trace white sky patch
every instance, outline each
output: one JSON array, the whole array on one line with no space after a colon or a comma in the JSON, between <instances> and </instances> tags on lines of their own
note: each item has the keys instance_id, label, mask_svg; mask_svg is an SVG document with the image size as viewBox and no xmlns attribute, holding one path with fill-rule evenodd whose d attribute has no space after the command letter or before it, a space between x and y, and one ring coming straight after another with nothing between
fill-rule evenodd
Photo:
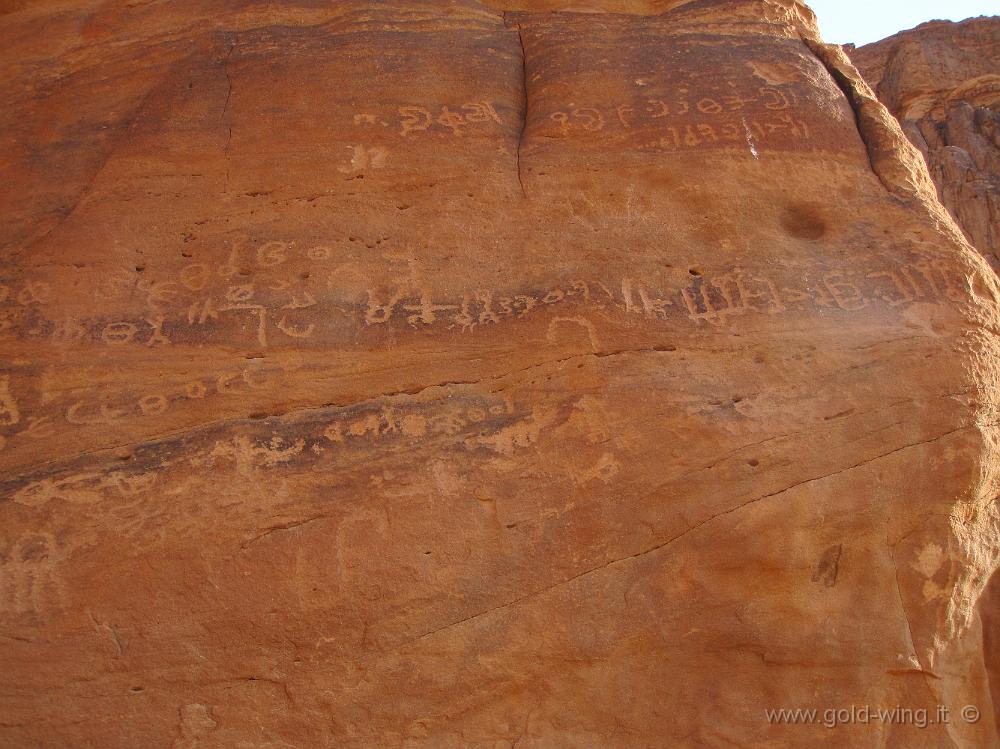
<instances>
[{"instance_id":1,"label":"white sky patch","mask_svg":"<svg viewBox=\"0 0 1000 749\"><path fill-rule=\"evenodd\" d=\"M960 21L970 17L1000 14L1000 0L949 0L945 3L937 0L843 0L806 0L807 4L816 12L822 36L826 42L842 44L853 43L859 46L883 39L931 20L943 20Z\"/></svg>"}]
</instances>

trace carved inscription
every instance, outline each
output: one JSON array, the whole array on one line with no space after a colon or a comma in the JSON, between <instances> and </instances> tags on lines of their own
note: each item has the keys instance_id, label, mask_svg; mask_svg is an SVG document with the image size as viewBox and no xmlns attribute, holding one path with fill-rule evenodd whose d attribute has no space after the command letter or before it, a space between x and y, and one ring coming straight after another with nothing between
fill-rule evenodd
<instances>
[{"instance_id":1,"label":"carved inscription","mask_svg":"<svg viewBox=\"0 0 1000 749\"><path fill-rule=\"evenodd\" d=\"M162 417L184 403L225 396L238 396L261 390L272 389L284 370L269 363L208 372L181 382L146 391L109 393L96 388L51 400L34 413L22 414L9 388L3 389L5 380L0 376L0 451L15 438L35 442L47 439L68 426L72 428L100 426L110 427L135 420L147 420Z\"/></svg>"},{"instance_id":2,"label":"carved inscription","mask_svg":"<svg viewBox=\"0 0 1000 749\"><path fill-rule=\"evenodd\" d=\"M141 497L162 484L163 472L178 464L185 470L194 467L232 467L241 472L282 467L294 463L338 460L340 456L363 455L375 443L414 445L442 440L461 450L507 453L530 444L556 420L551 408L538 413L530 408L519 407L506 397L464 394L437 401L415 401L409 398L378 399L355 407L314 409L291 417L278 417L244 422L238 436L232 436L227 426L217 426L201 434L200 448L192 454L190 437L162 441L138 446L127 470L102 471L91 467L77 467L63 476L48 476L22 484L15 478L8 485L10 500L27 507L40 507L53 500L89 505L110 497L118 502ZM0 564L14 562L28 564L30 572L44 569L54 558L48 551L52 545L17 543L13 549L18 553L17 560L0 545ZM173 456L178 449L185 455L179 464ZM17 592L30 587L18 581ZM27 594L18 593L18 601L26 599Z\"/></svg>"},{"instance_id":3,"label":"carved inscription","mask_svg":"<svg viewBox=\"0 0 1000 749\"><path fill-rule=\"evenodd\" d=\"M669 88L653 86L646 80L636 80L633 99L619 102L596 102L585 105L573 103L548 112L543 119L540 135L544 137L563 138L600 133L611 136L627 137L633 134L642 139L640 146L671 150L730 144L764 144L810 138L810 129L799 109L799 102L793 86L761 85L759 79L749 75L746 80L729 80L694 91L686 87Z\"/></svg>"},{"instance_id":4,"label":"carved inscription","mask_svg":"<svg viewBox=\"0 0 1000 749\"><path fill-rule=\"evenodd\" d=\"M442 134L458 137L468 133L503 124L501 118L495 107L491 102L483 100L439 105L426 105L410 104L398 107L391 116L383 116L369 111L356 113L353 118L353 123L357 126L372 126L386 128L394 128L397 134L404 137L411 137L423 134Z\"/></svg>"},{"instance_id":5,"label":"carved inscription","mask_svg":"<svg viewBox=\"0 0 1000 749\"><path fill-rule=\"evenodd\" d=\"M20 412L17 404L13 396L10 391L10 376L5 374L0 374L0 426L16 426L20 421Z\"/></svg>"},{"instance_id":6,"label":"carved inscription","mask_svg":"<svg viewBox=\"0 0 1000 749\"><path fill-rule=\"evenodd\" d=\"M419 284L419 274L377 285L367 276L344 271L330 244L306 245L272 239L257 245L236 244L223 263L194 262L182 267L173 277L157 277L150 272L123 289L124 298L140 297L143 312L109 319L100 315L50 319L44 314L52 299L51 286L42 278L4 287L1 309L13 309L19 324L5 328L0 336L59 346L156 349L214 340L257 350L315 344L343 349L398 341L398 334L428 332L461 335L539 320L539 336L552 342L569 335L581 338L597 351L601 344L599 319L617 318L619 324L723 328L747 314L774 317L807 313L870 314L872 310L897 312L915 304L945 305L966 302L972 293L967 280L946 262L923 257L882 267L828 268L779 273L742 268L666 273L659 278L641 273L617 278L559 277L530 288L473 288L446 292ZM110 393L99 388L66 392L36 404L29 400L30 384L19 376L16 366L0 373L0 451L15 438L32 442L48 439L67 427L111 426L125 421L161 418L188 402L272 388L282 369L262 362L211 371L143 391ZM319 274L298 270L320 266Z\"/></svg>"},{"instance_id":7,"label":"carved inscription","mask_svg":"<svg viewBox=\"0 0 1000 749\"><path fill-rule=\"evenodd\" d=\"M236 246L224 264L193 263L183 267L174 279L144 279L128 290L146 295L143 314L110 320L97 314L88 317L49 319L34 294L24 295L32 310L23 325L9 326L0 335L64 344L98 343L110 347L138 346L157 349L178 342L204 341L213 337L263 349L277 345L297 346L309 341L329 341L365 330L373 331L396 325L412 329L435 327L465 332L558 310L562 317L576 311L618 311L660 320L677 319L717 326L749 312L777 315L812 309L854 312L876 305L894 309L917 303L947 304L967 299L970 293L964 280L942 261L925 258L888 267L816 269L796 279L740 268L689 276L682 284L673 277L656 278L631 276L614 279L575 277L554 280L540 288L473 288L445 293L408 281L374 284L336 269L320 274L283 272L283 266L310 267L332 260L334 252L326 245L298 247L293 242L269 241L255 247ZM0 426L11 426L22 418L10 389L9 377L0 371ZM342 287L344 279L352 280L354 292ZM40 280L25 287L46 288Z\"/></svg>"},{"instance_id":8,"label":"carved inscription","mask_svg":"<svg viewBox=\"0 0 1000 749\"><path fill-rule=\"evenodd\" d=\"M282 425L279 431L271 430L266 440L246 435L215 443L203 458L192 460L193 465L234 464L238 470L273 467L301 460L306 456L320 456L366 446L370 443L398 440L417 442L447 438L460 440L469 449L491 444L507 431L520 425L533 423L534 414L519 413L509 401L481 397L463 397L455 403L439 404L379 403L343 411L297 423Z\"/></svg>"},{"instance_id":9,"label":"carved inscription","mask_svg":"<svg viewBox=\"0 0 1000 749\"><path fill-rule=\"evenodd\" d=\"M21 536L6 548L0 547L0 616L6 613L21 614L37 614L59 607L66 600L66 589L59 568L63 553L52 534L41 531L33 531Z\"/></svg>"}]
</instances>

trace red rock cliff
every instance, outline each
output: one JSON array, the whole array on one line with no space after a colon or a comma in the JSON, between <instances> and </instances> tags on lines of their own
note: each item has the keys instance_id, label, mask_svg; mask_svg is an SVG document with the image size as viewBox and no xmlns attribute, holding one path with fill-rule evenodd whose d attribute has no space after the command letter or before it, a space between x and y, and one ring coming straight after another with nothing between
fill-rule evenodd
<instances>
[{"instance_id":1,"label":"red rock cliff","mask_svg":"<svg viewBox=\"0 0 1000 749\"><path fill-rule=\"evenodd\" d=\"M938 202L923 160L841 51L818 42L811 12L791 0L716 0L636 5L443 2L146 2L9 3L0 19L2 285L0 289L0 744L6 747L981 747L998 745L977 602L997 562L997 279ZM859 709L910 710L895 720L858 721ZM791 725L777 710L813 710Z\"/></svg>"},{"instance_id":2,"label":"red rock cliff","mask_svg":"<svg viewBox=\"0 0 1000 749\"><path fill-rule=\"evenodd\" d=\"M969 237L995 267L1000 267L1000 17L971 19L962 23L932 22L874 44L847 51L885 105L900 119L904 132L925 156L941 199Z\"/></svg>"}]
</instances>

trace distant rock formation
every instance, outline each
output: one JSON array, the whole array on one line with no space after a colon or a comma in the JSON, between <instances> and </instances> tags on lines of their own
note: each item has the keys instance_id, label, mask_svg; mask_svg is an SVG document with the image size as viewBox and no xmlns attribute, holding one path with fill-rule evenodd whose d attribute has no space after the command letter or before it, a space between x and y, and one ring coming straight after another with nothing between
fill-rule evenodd
<instances>
[{"instance_id":1,"label":"distant rock formation","mask_svg":"<svg viewBox=\"0 0 1000 749\"><path fill-rule=\"evenodd\" d=\"M847 47L850 57L887 107L898 117L907 136L924 154L941 199L974 244L996 268L1000 267L1000 17L983 17L959 23L935 21L861 48Z\"/></svg>"}]
</instances>

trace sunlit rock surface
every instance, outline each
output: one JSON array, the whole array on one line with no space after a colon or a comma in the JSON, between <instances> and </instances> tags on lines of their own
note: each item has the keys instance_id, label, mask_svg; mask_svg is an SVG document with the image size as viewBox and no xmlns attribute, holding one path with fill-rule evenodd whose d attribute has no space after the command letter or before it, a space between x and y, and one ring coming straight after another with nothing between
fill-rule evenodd
<instances>
[{"instance_id":1,"label":"sunlit rock surface","mask_svg":"<svg viewBox=\"0 0 1000 749\"><path fill-rule=\"evenodd\" d=\"M969 237L996 269L1000 267L1000 17L976 18L960 23L932 22L882 41L849 51L852 59L889 109L900 119L905 133L925 156L942 201Z\"/></svg>"},{"instance_id":2,"label":"sunlit rock surface","mask_svg":"<svg viewBox=\"0 0 1000 749\"><path fill-rule=\"evenodd\" d=\"M997 562L997 280L939 203L922 158L839 49L820 44L811 12L790 0L575 5L454 2L99 2L7 3L0 21L1 244L4 254L0 312L0 744L6 747L991 747L997 737L978 601ZM932 725L903 720L827 726L829 711L866 707L927 711ZM781 708L819 711L799 726L773 717Z\"/></svg>"}]
</instances>

